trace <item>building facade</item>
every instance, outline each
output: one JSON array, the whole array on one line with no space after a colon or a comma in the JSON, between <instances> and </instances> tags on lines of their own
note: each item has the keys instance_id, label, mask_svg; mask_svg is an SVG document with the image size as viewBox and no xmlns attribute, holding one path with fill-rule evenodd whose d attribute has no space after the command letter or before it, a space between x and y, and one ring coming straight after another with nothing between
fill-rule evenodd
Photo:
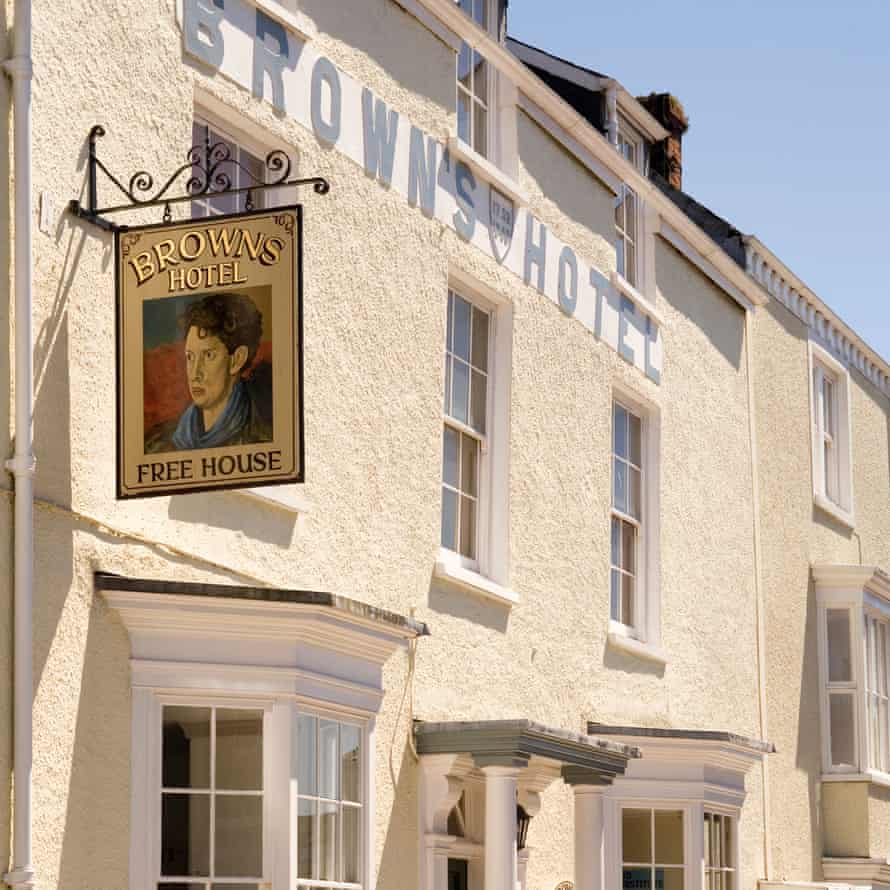
<instances>
[{"instance_id":1,"label":"building facade","mask_svg":"<svg viewBox=\"0 0 890 890\"><path fill-rule=\"evenodd\" d=\"M886 618L890 613L889 367L757 239L740 234L682 193L680 139L687 124L676 101L634 98L616 81L507 38L506 4L495 0L184 0L150 5L72 3L65 17L43 0L6 7L11 82L2 99L18 125L28 100L34 138L25 160L20 125L3 128L8 199L0 257L11 272L3 296L1 433L11 475L2 489L3 612L34 617L0 639L0 850L12 887L251 890L472 890L648 888L695 890L807 885L889 886L890 788ZM89 206L90 132L97 154L130 196L101 174L97 207L148 198L180 167L171 195L197 167L192 145L219 151L229 178L222 188L169 206L171 222L303 203L301 392L306 480L302 484L118 500L115 239L79 209ZM22 403L25 306L33 323L33 522L24 528L30 481ZM285 155L296 178L324 177L329 193L291 187L231 193L273 176ZM30 646L34 727L25 735L21 662ZM107 215L118 226L161 222L160 207ZM218 329L186 321L176 357ZM196 406L212 387L207 368L186 372ZM24 533L33 541L33 578L25 570ZM20 216L22 183L34 206ZM257 353L274 335L267 317Z\"/></svg>"}]
</instances>

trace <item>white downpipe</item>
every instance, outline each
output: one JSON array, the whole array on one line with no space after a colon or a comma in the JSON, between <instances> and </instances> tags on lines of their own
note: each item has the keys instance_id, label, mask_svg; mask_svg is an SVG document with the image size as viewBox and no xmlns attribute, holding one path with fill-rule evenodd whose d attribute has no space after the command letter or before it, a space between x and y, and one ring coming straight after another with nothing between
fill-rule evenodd
<instances>
[{"instance_id":1,"label":"white downpipe","mask_svg":"<svg viewBox=\"0 0 890 890\"><path fill-rule=\"evenodd\" d=\"M33 535L33 479L35 463L33 451L32 246L31 117L31 0L16 0L13 33L13 57L2 64L13 83L14 162L15 195L14 204L15 404L15 454L5 465L15 479L14 529L14 767L13 868L3 879L17 890L29 890L34 884L32 861L32 705L33 695L32 662Z\"/></svg>"},{"instance_id":2,"label":"white downpipe","mask_svg":"<svg viewBox=\"0 0 890 890\"><path fill-rule=\"evenodd\" d=\"M618 86L616 81L609 79L607 83L605 94L606 99L605 104L605 122L608 140L613 146L618 147Z\"/></svg>"}]
</instances>

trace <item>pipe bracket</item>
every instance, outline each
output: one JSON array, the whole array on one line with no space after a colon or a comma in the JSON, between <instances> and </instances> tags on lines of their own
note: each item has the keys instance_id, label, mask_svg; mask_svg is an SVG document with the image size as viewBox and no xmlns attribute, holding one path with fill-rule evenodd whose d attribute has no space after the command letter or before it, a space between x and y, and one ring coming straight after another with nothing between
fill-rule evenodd
<instances>
[{"instance_id":1,"label":"pipe bracket","mask_svg":"<svg viewBox=\"0 0 890 890\"><path fill-rule=\"evenodd\" d=\"M33 478L36 470L36 460L33 455L21 456L18 455L5 461L5 468L16 477L28 477Z\"/></svg>"},{"instance_id":2,"label":"pipe bracket","mask_svg":"<svg viewBox=\"0 0 890 890\"><path fill-rule=\"evenodd\" d=\"M33 67L30 57L26 56L14 56L0 63L0 66L8 76L14 79L22 78L30 80L33 75Z\"/></svg>"},{"instance_id":3,"label":"pipe bracket","mask_svg":"<svg viewBox=\"0 0 890 890\"><path fill-rule=\"evenodd\" d=\"M3 881L15 890L32 890L35 884L35 871L29 866L25 866L13 870L3 875Z\"/></svg>"}]
</instances>

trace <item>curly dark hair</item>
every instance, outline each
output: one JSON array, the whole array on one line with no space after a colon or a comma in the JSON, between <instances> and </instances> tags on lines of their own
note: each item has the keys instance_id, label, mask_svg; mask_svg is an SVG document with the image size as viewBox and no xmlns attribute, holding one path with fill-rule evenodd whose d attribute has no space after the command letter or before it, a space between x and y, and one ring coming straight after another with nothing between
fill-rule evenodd
<instances>
[{"instance_id":1,"label":"curly dark hair","mask_svg":"<svg viewBox=\"0 0 890 890\"><path fill-rule=\"evenodd\" d=\"M231 355L239 346L247 346L248 355L244 370L250 368L259 346L262 333L262 314L250 298L237 293L205 294L188 305L178 320L183 337L187 335L190 328L195 326L200 337L215 336L221 340Z\"/></svg>"}]
</instances>

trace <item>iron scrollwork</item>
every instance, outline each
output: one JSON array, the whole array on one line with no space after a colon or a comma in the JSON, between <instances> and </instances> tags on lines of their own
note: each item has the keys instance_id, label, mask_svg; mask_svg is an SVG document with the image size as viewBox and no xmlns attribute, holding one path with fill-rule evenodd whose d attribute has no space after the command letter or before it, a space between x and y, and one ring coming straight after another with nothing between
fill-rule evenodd
<instances>
[{"instance_id":1,"label":"iron scrollwork","mask_svg":"<svg viewBox=\"0 0 890 890\"><path fill-rule=\"evenodd\" d=\"M125 228L105 218L105 214L134 210L163 205L163 222L172 222L171 205L224 194L245 194L245 211L253 210L253 194L274 188L312 185L315 194L324 195L330 191L330 183L322 177L291 179L292 162L286 152L276 148L265 157L262 179L256 175L232 155L231 146L224 142L211 143L209 129L203 142L192 146L187 153L185 160L160 187L156 187L154 176L146 170L135 171L126 185L99 159L96 149L98 140L106 134L101 124L91 127L88 139L88 199L86 208L77 199L69 202L69 209L77 216L108 230ZM102 173L130 203L98 208L98 170ZM185 176L184 195L170 195L171 188ZM250 181L249 185L233 188L233 177L237 169L243 181Z\"/></svg>"}]
</instances>

